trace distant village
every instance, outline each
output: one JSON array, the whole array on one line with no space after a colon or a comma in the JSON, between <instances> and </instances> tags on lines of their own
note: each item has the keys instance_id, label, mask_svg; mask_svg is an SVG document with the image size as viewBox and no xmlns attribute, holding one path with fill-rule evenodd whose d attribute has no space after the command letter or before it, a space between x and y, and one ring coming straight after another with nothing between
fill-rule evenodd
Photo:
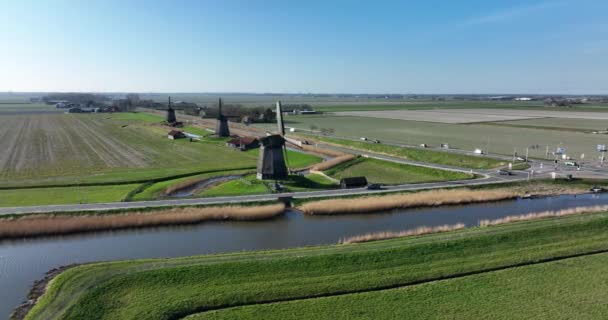
<instances>
[{"instance_id":1,"label":"distant village","mask_svg":"<svg viewBox=\"0 0 608 320\"><path fill-rule=\"evenodd\" d=\"M119 97L113 97L108 95L85 93L54 93L39 97L31 98L30 101L34 103L45 103L49 105L53 105L58 109L65 109L65 113L98 113L121 112L133 112L138 108L142 108L160 110L166 110L168 106L168 102L164 103L149 99L141 99L138 94L129 94ZM223 115L229 120L233 122L252 123L276 122L276 115L273 109L267 106L245 107L239 104L223 104ZM188 115L199 116L203 118L216 118L218 115L218 107L217 103L202 105L195 103L183 101L176 101L171 103L173 109ZM306 104L293 104L284 106L284 112L295 114L312 114L316 113L310 105Z\"/></svg>"}]
</instances>

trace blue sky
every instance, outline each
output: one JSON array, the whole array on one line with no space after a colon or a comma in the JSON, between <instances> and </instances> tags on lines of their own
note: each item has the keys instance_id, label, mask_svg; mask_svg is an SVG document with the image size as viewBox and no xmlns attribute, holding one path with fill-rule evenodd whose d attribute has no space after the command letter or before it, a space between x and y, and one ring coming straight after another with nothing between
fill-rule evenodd
<instances>
[{"instance_id":1,"label":"blue sky","mask_svg":"<svg viewBox=\"0 0 608 320\"><path fill-rule=\"evenodd\" d=\"M608 0L506 1L470 0L448 1L357 1L337 0L333 1L177 0L158 1L130 0L0 0L0 91L242 92L397 93L535 93L608 94L608 22L605 18Z\"/></svg>"}]
</instances>

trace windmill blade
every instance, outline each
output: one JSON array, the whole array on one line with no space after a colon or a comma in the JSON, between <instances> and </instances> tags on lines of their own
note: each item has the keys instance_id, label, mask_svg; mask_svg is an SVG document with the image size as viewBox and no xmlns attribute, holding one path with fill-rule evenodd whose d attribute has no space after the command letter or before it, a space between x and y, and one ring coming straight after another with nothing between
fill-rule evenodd
<instances>
[{"instance_id":1,"label":"windmill blade","mask_svg":"<svg viewBox=\"0 0 608 320\"><path fill-rule=\"evenodd\" d=\"M283 136L285 135L285 130L284 126L282 109L281 102L277 100L276 107L277 121L279 132L280 135Z\"/></svg>"}]
</instances>

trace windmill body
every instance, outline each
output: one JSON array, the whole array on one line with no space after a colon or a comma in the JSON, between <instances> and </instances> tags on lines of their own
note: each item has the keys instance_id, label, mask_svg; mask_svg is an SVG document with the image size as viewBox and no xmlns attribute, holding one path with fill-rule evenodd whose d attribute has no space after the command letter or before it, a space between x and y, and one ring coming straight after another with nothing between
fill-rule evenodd
<instances>
[{"instance_id":1,"label":"windmill body","mask_svg":"<svg viewBox=\"0 0 608 320\"><path fill-rule=\"evenodd\" d=\"M166 110L166 116L165 120L167 124L171 125L177 123L176 115L175 113L175 109L172 108L171 99L169 96L168 101L168 107Z\"/></svg>"},{"instance_id":2,"label":"windmill body","mask_svg":"<svg viewBox=\"0 0 608 320\"><path fill-rule=\"evenodd\" d=\"M217 136L222 137L228 137L230 136L230 132L229 130L227 117L222 114L222 101L220 97L219 102L219 107L217 120L216 127L216 132Z\"/></svg>"},{"instance_id":3,"label":"windmill body","mask_svg":"<svg viewBox=\"0 0 608 320\"><path fill-rule=\"evenodd\" d=\"M282 118L281 102L277 102L277 120L279 128L279 134L272 134L260 139L260 152L257 164L257 179L271 179L278 180L287 178L289 173L285 160L286 146L285 148L284 128Z\"/></svg>"}]
</instances>

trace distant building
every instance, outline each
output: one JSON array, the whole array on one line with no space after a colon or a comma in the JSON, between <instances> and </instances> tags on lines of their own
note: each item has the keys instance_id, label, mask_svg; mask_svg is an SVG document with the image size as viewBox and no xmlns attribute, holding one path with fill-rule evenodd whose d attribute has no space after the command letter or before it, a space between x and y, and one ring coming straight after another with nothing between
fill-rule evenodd
<instances>
[{"instance_id":1,"label":"distant building","mask_svg":"<svg viewBox=\"0 0 608 320\"><path fill-rule=\"evenodd\" d=\"M171 130L170 132L169 130L168 136L167 134L168 139L174 140L182 138L185 138L186 136L182 131L176 130Z\"/></svg>"},{"instance_id":2,"label":"distant building","mask_svg":"<svg viewBox=\"0 0 608 320\"><path fill-rule=\"evenodd\" d=\"M227 146L234 148L240 149L242 151L250 150L251 149L258 148L259 146L259 141L257 138L253 137L238 137L232 139L227 142Z\"/></svg>"},{"instance_id":3,"label":"distant building","mask_svg":"<svg viewBox=\"0 0 608 320\"><path fill-rule=\"evenodd\" d=\"M351 177L347 178L344 178L340 180L340 185L342 189L357 188L365 187L369 184L368 183L367 179L364 177Z\"/></svg>"},{"instance_id":4,"label":"distant building","mask_svg":"<svg viewBox=\"0 0 608 320\"><path fill-rule=\"evenodd\" d=\"M533 99L534 98L526 97L520 97L513 99L516 101L532 101Z\"/></svg>"}]
</instances>

